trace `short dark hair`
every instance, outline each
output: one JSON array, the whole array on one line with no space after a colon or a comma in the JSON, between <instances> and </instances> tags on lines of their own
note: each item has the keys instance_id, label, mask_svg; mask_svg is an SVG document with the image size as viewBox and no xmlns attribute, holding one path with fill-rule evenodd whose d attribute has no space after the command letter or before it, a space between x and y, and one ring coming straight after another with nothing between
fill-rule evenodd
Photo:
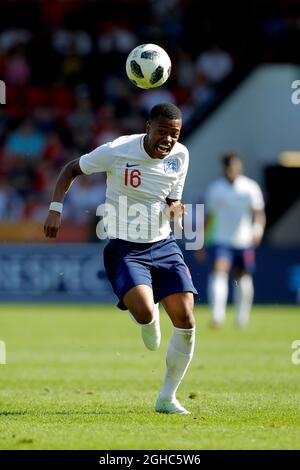
<instances>
[{"instance_id":1,"label":"short dark hair","mask_svg":"<svg viewBox=\"0 0 300 470\"><path fill-rule=\"evenodd\" d=\"M222 161L223 167L228 168L231 164L233 161L237 160L241 161L241 159L238 153L234 152L228 152L222 156Z\"/></svg>"},{"instance_id":2,"label":"short dark hair","mask_svg":"<svg viewBox=\"0 0 300 470\"><path fill-rule=\"evenodd\" d=\"M155 105L151 110L149 116L149 120L154 120L161 116L166 118L169 119L175 119L182 120L182 115L181 111L178 107L173 104L169 103L162 103Z\"/></svg>"}]
</instances>

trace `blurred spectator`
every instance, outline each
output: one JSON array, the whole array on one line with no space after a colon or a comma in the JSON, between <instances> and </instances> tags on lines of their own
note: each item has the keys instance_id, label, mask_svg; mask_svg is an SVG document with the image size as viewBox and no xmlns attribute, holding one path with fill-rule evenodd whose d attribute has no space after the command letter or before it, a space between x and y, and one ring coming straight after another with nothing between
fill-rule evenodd
<instances>
[{"instance_id":1,"label":"blurred spectator","mask_svg":"<svg viewBox=\"0 0 300 470\"><path fill-rule=\"evenodd\" d=\"M14 221L19 220L23 217L24 204L20 196L14 188L10 186L4 178L0 178L0 221L11 221L16 222Z\"/></svg>"},{"instance_id":2,"label":"blurred spectator","mask_svg":"<svg viewBox=\"0 0 300 470\"><path fill-rule=\"evenodd\" d=\"M114 106L110 104L106 104L99 109L98 114L98 128L95 135L94 143L95 147L97 147L107 142L111 142L112 141L121 135L123 130L115 116L115 110Z\"/></svg>"},{"instance_id":3,"label":"blurred spectator","mask_svg":"<svg viewBox=\"0 0 300 470\"><path fill-rule=\"evenodd\" d=\"M53 33L52 40L53 49L58 53L63 55L67 55L71 53L75 49L79 56L85 56L92 52L92 43L91 38L87 31L79 30L75 30L73 31L61 28L57 30Z\"/></svg>"},{"instance_id":4,"label":"blurred spectator","mask_svg":"<svg viewBox=\"0 0 300 470\"><path fill-rule=\"evenodd\" d=\"M196 106L205 107L213 101L216 96L216 91L213 87L205 77L204 75L198 74L196 78L193 90L192 95L194 99Z\"/></svg>"},{"instance_id":5,"label":"blurred spectator","mask_svg":"<svg viewBox=\"0 0 300 470\"><path fill-rule=\"evenodd\" d=\"M68 198L66 201L66 207L65 216L74 222L81 223L94 219L98 205L104 202L106 189L105 178L105 174L95 174L93 177L88 179L84 177L82 177L75 181L68 193Z\"/></svg>"},{"instance_id":6,"label":"blurred spectator","mask_svg":"<svg viewBox=\"0 0 300 470\"><path fill-rule=\"evenodd\" d=\"M128 95L128 88L124 82L124 79L115 75L116 74L110 74L108 75L107 75L106 79L103 85L103 91L104 99L107 101L115 103L119 101L119 100L126 99Z\"/></svg>"},{"instance_id":7,"label":"blurred spectator","mask_svg":"<svg viewBox=\"0 0 300 470\"><path fill-rule=\"evenodd\" d=\"M30 65L26 57L24 50L21 46L19 46L12 50L11 50L6 59L4 67L4 77L7 85L14 85L18 86L25 85L28 83L31 71Z\"/></svg>"},{"instance_id":8,"label":"blurred spectator","mask_svg":"<svg viewBox=\"0 0 300 470\"><path fill-rule=\"evenodd\" d=\"M32 114L36 127L43 133L47 133L52 131L56 128L57 124L57 122L55 114L53 108L47 105L48 106L38 106L33 110L33 114Z\"/></svg>"},{"instance_id":9,"label":"blurred spectator","mask_svg":"<svg viewBox=\"0 0 300 470\"><path fill-rule=\"evenodd\" d=\"M20 45L27 45L30 41L32 37L32 33L26 29L21 29L13 28L11 29L6 29L0 33L0 51L7 53L12 49Z\"/></svg>"},{"instance_id":10,"label":"blurred spectator","mask_svg":"<svg viewBox=\"0 0 300 470\"><path fill-rule=\"evenodd\" d=\"M205 51L200 54L196 61L196 71L203 76L209 81L216 84L220 83L223 80L232 72L233 68L233 61L229 53L223 50L218 44L212 43L208 50Z\"/></svg>"},{"instance_id":11,"label":"blurred spectator","mask_svg":"<svg viewBox=\"0 0 300 470\"><path fill-rule=\"evenodd\" d=\"M36 177L35 169L35 165L31 162L27 162L23 159L19 158L15 158L13 162L9 162L9 165L5 168L6 172L7 181L17 192L21 196L25 202L28 197L34 193L35 187L35 175Z\"/></svg>"},{"instance_id":12,"label":"blurred spectator","mask_svg":"<svg viewBox=\"0 0 300 470\"><path fill-rule=\"evenodd\" d=\"M82 57L78 51L75 43L71 45L70 51L66 55L61 65L61 77L64 83L68 86L75 86L79 84L82 80L84 62Z\"/></svg>"},{"instance_id":13,"label":"blurred spectator","mask_svg":"<svg viewBox=\"0 0 300 470\"><path fill-rule=\"evenodd\" d=\"M67 120L68 125L71 131L74 142L79 152L84 153L90 149L91 143L94 136L95 123L94 114L91 102L89 96L79 96L77 100L77 105L75 110L71 112Z\"/></svg>"},{"instance_id":14,"label":"blurred spectator","mask_svg":"<svg viewBox=\"0 0 300 470\"><path fill-rule=\"evenodd\" d=\"M103 54L108 54L112 52L129 53L131 49L138 45L138 40L135 34L129 28L125 21L117 23L114 23L110 21L106 21L104 25L102 33L100 33L98 40L98 47L99 51Z\"/></svg>"},{"instance_id":15,"label":"blurred spectator","mask_svg":"<svg viewBox=\"0 0 300 470\"><path fill-rule=\"evenodd\" d=\"M80 2L60 1L45 1L40 3L40 9L43 20L49 24L54 27L58 27L63 25L65 19L69 13L76 11L80 8Z\"/></svg>"},{"instance_id":16,"label":"blurred spectator","mask_svg":"<svg viewBox=\"0 0 300 470\"><path fill-rule=\"evenodd\" d=\"M182 114L183 125L185 125L193 117L194 113L197 108L197 104L192 94L187 94L184 101L180 106L180 107Z\"/></svg>"},{"instance_id":17,"label":"blurred spectator","mask_svg":"<svg viewBox=\"0 0 300 470\"><path fill-rule=\"evenodd\" d=\"M152 107L159 103L167 102L171 103L176 104L176 100L174 94L169 90L165 88L158 88L156 89L147 90L142 92L139 99L139 103L142 110L147 113L151 110Z\"/></svg>"},{"instance_id":18,"label":"blurred spectator","mask_svg":"<svg viewBox=\"0 0 300 470\"><path fill-rule=\"evenodd\" d=\"M46 140L44 135L36 129L31 120L28 118L22 122L18 129L11 133L8 137L5 143L5 156L9 158L20 157L25 158L23 159L33 160L41 158L45 147Z\"/></svg>"},{"instance_id":19,"label":"blurred spectator","mask_svg":"<svg viewBox=\"0 0 300 470\"><path fill-rule=\"evenodd\" d=\"M179 0L166 0L162 1L158 0L152 0L150 3L153 16L152 20L150 23L150 28L149 33L153 29L155 34L155 28L157 29L158 37L162 34L163 42L168 46L168 50L173 49L171 50L177 51L178 45L181 41L181 38L184 32L185 23L183 19L181 7ZM153 40L149 41L153 43Z\"/></svg>"},{"instance_id":20,"label":"blurred spectator","mask_svg":"<svg viewBox=\"0 0 300 470\"><path fill-rule=\"evenodd\" d=\"M173 66L174 71L176 75L177 82L179 86L185 88L189 88L194 86L195 78L195 68L190 54L182 49L178 51L177 62L175 67Z\"/></svg>"},{"instance_id":21,"label":"blurred spectator","mask_svg":"<svg viewBox=\"0 0 300 470\"><path fill-rule=\"evenodd\" d=\"M61 139L57 132L54 131L48 135L46 147L44 152L44 156L45 160L51 163L53 167L62 166L66 161L66 153L65 148Z\"/></svg>"},{"instance_id":22,"label":"blurred spectator","mask_svg":"<svg viewBox=\"0 0 300 470\"><path fill-rule=\"evenodd\" d=\"M179 0L164 0L163 2L160 0L150 0L150 4L152 12L156 15L161 18L165 18L174 12L174 11L179 12L180 10Z\"/></svg>"},{"instance_id":23,"label":"blurred spectator","mask_svg":"<svg viewBox=\"0 0 300 470\"><path fill-rule=\"evenodd\" d=\"M26 218L34 221L42 223L45 218L47 215L49 205L48 201L42 201L38 198L33 195L29 195L29 196L26 203L25 212Z\"/></svg>"}]
</instances>

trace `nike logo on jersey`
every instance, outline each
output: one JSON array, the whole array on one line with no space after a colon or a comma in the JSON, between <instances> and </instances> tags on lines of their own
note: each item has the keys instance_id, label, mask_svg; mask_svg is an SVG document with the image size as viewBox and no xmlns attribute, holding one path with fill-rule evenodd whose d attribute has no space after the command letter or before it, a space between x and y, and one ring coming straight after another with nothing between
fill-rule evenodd
<instances>
[{"instance_id":1,"label":"nike logo on jersey","mask_svg":"<svg viewBox=\"0 0 300 470\"><path fill-rule=\"evenodd\" d=\"M131 164L127 163L126 166L128 168L138 166L140 166L140 164Z\"/></svg>"}]
</instances>

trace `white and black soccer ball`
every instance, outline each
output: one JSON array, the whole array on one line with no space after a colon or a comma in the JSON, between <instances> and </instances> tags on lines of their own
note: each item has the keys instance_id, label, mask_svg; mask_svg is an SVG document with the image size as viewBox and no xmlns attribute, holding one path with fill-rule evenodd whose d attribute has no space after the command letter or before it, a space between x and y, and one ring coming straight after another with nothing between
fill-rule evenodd
<instances>
[{"instance_id":1,"label":"white and black soccer ball","mask_svg":"<svg viewBox=\"0 0 300 470\"><path fill-rule=\"evenodd\" d=\"M126 72L128 77L133 84L140 88L147 89L155 88L159 87L165 83L169 76L171 71L171 61L168 55L164 49L154 44L143 44L132 50L128 56L126 63Z\"/></svg>"}]
</instances>

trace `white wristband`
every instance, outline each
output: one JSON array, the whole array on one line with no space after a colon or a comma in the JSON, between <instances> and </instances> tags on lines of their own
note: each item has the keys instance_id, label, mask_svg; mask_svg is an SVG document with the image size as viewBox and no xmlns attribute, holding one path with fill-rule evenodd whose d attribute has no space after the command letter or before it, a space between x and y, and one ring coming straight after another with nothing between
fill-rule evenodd
<instances>
[{"instance_id":1,"label":"white wristband","mask_svg":"<svg viewBox=\"0 0 300 470\"><path fill-rule=\"evenodd\" d=\"M254 223L252 228L253 232L253 236L258 238L262 238L264 232L264 228L262 224L258 222L257 222L255 223Z\"/></svg>"},{"instance_id":2,"label":"white wristband","mask_svg":"<svg viewBox=\"0 0 300 470\"><path fill-rule=\"evenodd\" d=\"M50 206L49 207L49 211L52 210L50 211L55 211L61 214L63 209L63 204L58 202L51 202Z\"/></svg>"}]
</instances>

